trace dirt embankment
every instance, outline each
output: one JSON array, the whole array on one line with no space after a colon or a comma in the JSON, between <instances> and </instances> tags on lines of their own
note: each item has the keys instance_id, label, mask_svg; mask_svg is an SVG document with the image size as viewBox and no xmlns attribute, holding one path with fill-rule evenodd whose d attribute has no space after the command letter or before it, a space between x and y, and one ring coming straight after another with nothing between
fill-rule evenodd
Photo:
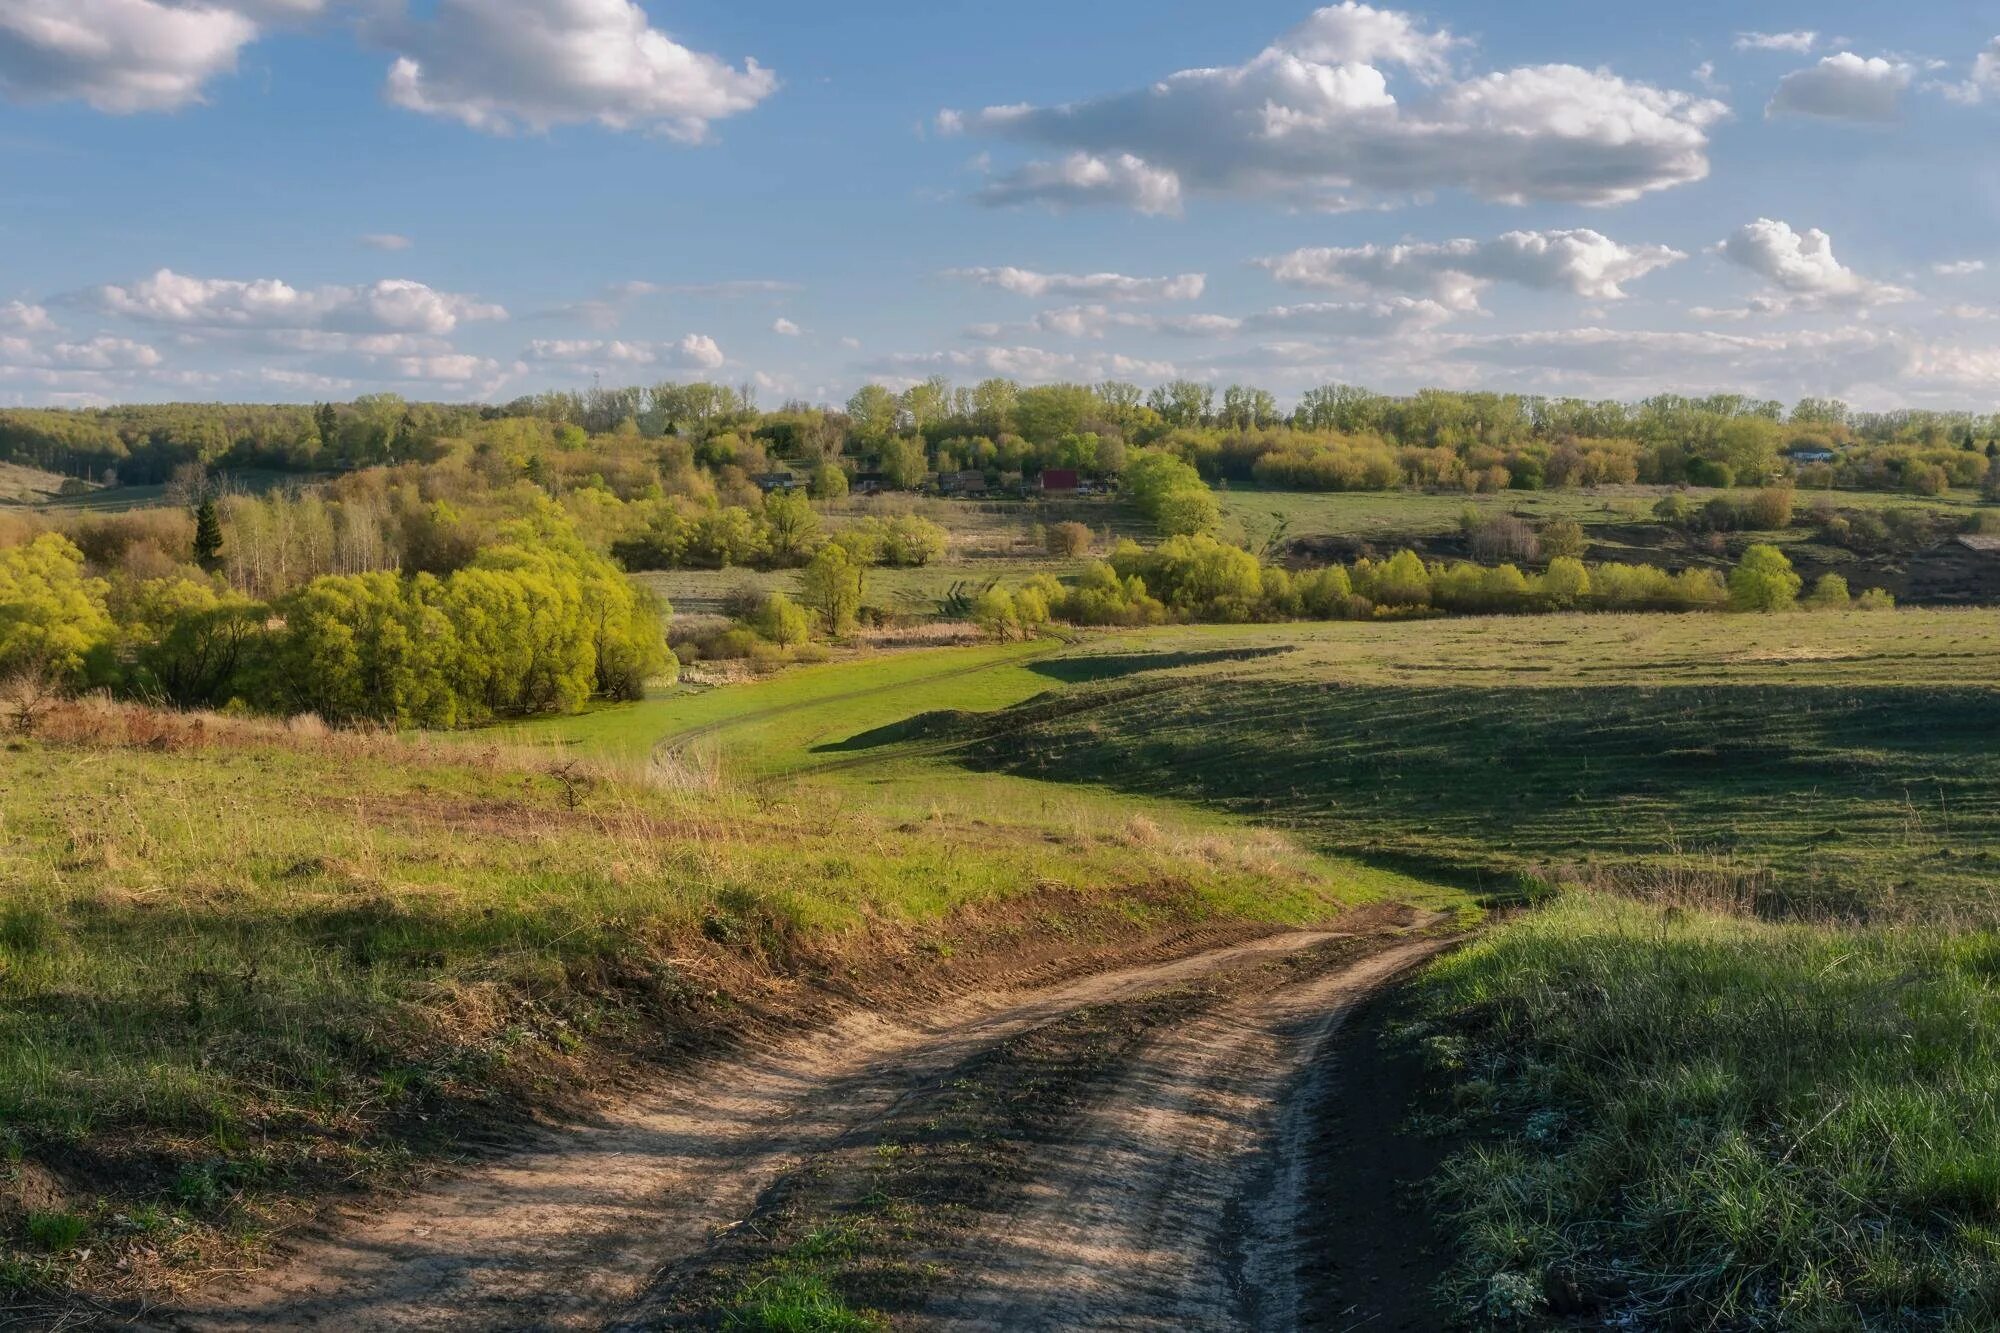
<instances>
[{"instance_id":1,"label":"dirt embankment","mask_svg":"<svg viewBox=\"0 0 2000 1333\"><path fill-rule=\"evenodd\" d=\"M716 1327L747 1290L796 1264L802 1246L843 1235L842 1263L811 1262L843 1297L914 1327L1283 1327L1312 1325L1325 1298L1312 1277L1323 1265L1300 1229L1312 1206L1311 1127L1341 1077L1321 1060L1355 1003L1443 946L1379 910L1326 930L1235 941L1031 989L989 987L915 1012L851 1010L820 1029L717 1058L385 1209L355 1213L294 1243L281 1266L139 1322L172 1329Z\"/></svg>"}]
</instances>

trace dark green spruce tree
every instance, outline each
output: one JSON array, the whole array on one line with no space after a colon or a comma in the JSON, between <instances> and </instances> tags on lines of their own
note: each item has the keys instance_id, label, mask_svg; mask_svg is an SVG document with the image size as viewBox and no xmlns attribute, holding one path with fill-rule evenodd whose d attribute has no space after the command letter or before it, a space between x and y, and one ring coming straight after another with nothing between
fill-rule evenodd
<instances>
[{"instance_id":1,"label":"dark green spruce tree","mask_svg":"<svg viewBox=\"0 0 2000 1333\"><path fill-rule=\"evenodd\" d=\"M197 508L193 552L196 561L203 569L214 569L218 563L223 543L223 536L216 505L212 499L204 499Z\"/></svg>"}]
</instances>

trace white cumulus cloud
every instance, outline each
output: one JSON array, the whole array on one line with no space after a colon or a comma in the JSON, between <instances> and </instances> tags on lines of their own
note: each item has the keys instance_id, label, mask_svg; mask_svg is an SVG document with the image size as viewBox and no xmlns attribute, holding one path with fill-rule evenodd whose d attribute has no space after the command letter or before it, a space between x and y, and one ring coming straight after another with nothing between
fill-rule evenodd
<instances>
[{"instance_id":1,"label":"white cumulus cloud","mask_svg":"<svg viewBox=\"0 0 2000 1333\"><path fill-rule=\"evenodd\" d=\"M0 329L29 333L49 331L55 327L54 320L45 307L14 300L0 306Z\"/></svg>"},{"instance_id":2,"label":"white cumulus cloud","mask_svg":"<svg viewBox=\"0 0 2000 1333\"><path fill-rule=\"evenodd\" d=\"M1200 299L1206 288L1206 275L1193 273L1162 277L1134 277L1112 272L1083 274L1049 273L1009 266L950 269L943 276L1033 298L1072 298L1105 301L1187 301Z\"/></svg>"},{"instance_id":3,"label":"white cumulus cloud","mask_svg":"<svg viewBox=\"0 0 2000 1333\"><path fill-rule=\"evenodd\" d=\"M5 0L0 5L0 90L16 101L82 100L100 111L119 114L173 110L200 101L208 81L235 69L239 52L258 36L259 26L244 4L173 4L152 0Z\"/></svg>"},{"instance_id":4,"label":"white cumulus cloud","mask_svg":"<svg viewBox=\"0 0 2000 1333\"><path fill-rule=\"evenodd\" d=\"M1962 82L1935 85L1950 99L1965 104L1978 104L1990 98L2000 97L2000 37L1996 37L1975 57L1967 79Z\"/></svg>"},{"instance_id":5,"label":"white cumulus cloud","mask_svg":"<svg viewBox=\"0 0 2000 1333\"><path fill-rule=\"evenodd\" d=\"M788 318L780 317L773 322L772 331L781 336L797 338L801 335L803 331L798 324Z\"/></svg>"},{"instance_id":6,"label":"white cumulus cloud","mask_svg":"<svg viewBox=\"0 0 2000 1333\"><path fill-rule=\"evenodd\" d=\"M1752 306L1759 313L1781 313L1788 310L1817 308L1828 305L1881 305L1908 299L1911 294L1903 289L1866 278L1838 261L1830 234L1815 227L1800 233L1784 221L1760 218L1734 232L1714 249L1723 257L1765 279L1780 295Z\"/></svg>"},{"instance_id":7,"label":"white cumulus cloud","mask_svg":"<svg viewBox=\"0 0 2000 1333\"><path fill-rule=\"evenodd\" d=\"M1182 208L1181 180L1173 171L1156 168L1129 152L1102 156L1078 150L1055 162L1032 162L1003 178L992 181L977 193L982 202L999 207L1038 202L1058 207L1104 204L1124 206L1149 215L1177 214Z\"/></svg>"},{"instance_id":8,"label":"white cumulus cloud","mask_svg":"<svg viewBox=\"0 0 2000 1333\"><path fill-rule=\"evenodd\" d=\"M1564 64L1529 66L1463 77L1452 74L1448 54L1460 44L1448 31L1351 1L1324 9L1245 63L1180 71L1144 88L1052 106L1016 105L942 114L938 128L1060 149L1065 157L1033 160L992 177L978 196L987 203L1117 204L1152 213L1174 213L1188 193L1260 197L1313 208L1352 209L1366 197L1400 199L1453 188L1498 202L1554 201L1609 205L1707 176L1708 128L1728 114L1721 102ZM1400 97L1392 79L1412 83Z\"/></svg>"},{"instance_id":9,"label":"white cumulus cloud","mask_svg":"<svg viewBox=\"0 0 2000 1333\"><path fill-rule=\"evenodd\" d=\"M104 312L148 323L203 329L327 330L445 335L463 322L505 319L505 309L464 295L438 291L420 282L390 278L370 285L296 288L278 279L243 280L198 278L163 269L131 285L104 285L85 295Z\"/></svg>"},{"instance_id":10,"label":"white cumulus cloud","mask_svg":"<svg viewBox=\"0 0 2000 1333\"><path fill-rule=\"evenodd\" d=\"M595 123L613 130L642 130L692 144L707 139L713 122L753 109L777 90L777 76L750 58L740 67L683 45L651 26L646 10L631 0L442 0L428 19L395 22L382 35L398 54L387 77L386 95L398 107L455 120L481 132L506 133L522 127L541 132L565 124Z\"/></svg>"},{"instance_id":11,"label":"white cumulus cloud","mask_svg":"<svg viewBox=\"0 0 2000 1333\"><path fill-rule=\"evenodd\" d=\"M1868 122L1891 122L1900 115L1902 94L1909 89L1915 72L1912 65L1879 57L1863 58L1849 51L1823 58L1818 64L1784 76L1766 110L1769 116L1798 115L1826 119Z\"/></svg>"},{"instance_id":12,"label":"white cumulus cloud","mask_svg":"<svg viewBox=\"0 0 2000 1333\"><path fill-rule=\"evenodd\" d=\"M706 372L721 368L727 360L715 340L707 335L689 334L674 342L587 339L536 340L528 345L523 359L536 363L562 365L578 371L614 367L657 367Z\"/></svg>"},{"instance_id":13,"label":"white cumulus cloud","mask_svg":"<svg viewBox=\"0 0 2000 1333\"><path fill-rule=\"evenodd\" d=\"M1734 42L1735 49L1739 51L1760 51L1802 54L1811 52L1818 43L1818 33L1811 29L1771 33L1752 31L1739 32Z\"/></svg>"},{"instance_id":14,"label":"white cumulus cloud","mask_svg":"<svg viewBox=\"0 0 2000 1333\"><path fill-rule=\"evenodd\" d=\"M1335 248L1308 248L1256 261L1280 282L1303 288L1417 295L1456 311L1478 310L1480 293L1491 284L1503 282L1539 290L1563 290L1597 300L1623 299L1625 284L1687 257L1684 253L1663 245L1625 245L1589 228L1537 232L1516 230L1491 240L1459 239L1445 242Z\"/></svg>"},{"instance_id":15,"label":"white cumulus cloud","mask_svg":"<svg viewBox=\"0 0 2000 1333\"><path fill-rule=\"evenodd\" d=\"M935 352L894 354L876 363L871 369L888 376L918 380L937 373L1007 377L1028 383L1085 382L1107 379L1165 380L1176 377L1179 368L1172 362L1131 357L1120 353L1069 353L1022 345L988 347Z\"/></svg>"}]
</instances>

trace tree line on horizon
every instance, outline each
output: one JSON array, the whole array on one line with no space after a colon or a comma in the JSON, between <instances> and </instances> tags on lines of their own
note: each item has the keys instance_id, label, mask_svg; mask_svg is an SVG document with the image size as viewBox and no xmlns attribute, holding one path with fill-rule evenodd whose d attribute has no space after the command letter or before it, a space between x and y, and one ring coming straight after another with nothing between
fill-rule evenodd
<instances>
[{"instance_id":1,"label":"tree line on horizon","mask_svg":"<svg viewBox=\"0 0 2000 1333\"><path fill-rule=\"evenodd\" d=\"M1266 389L1180 380L1146 389L1128 382L1024 386L1001 378L961 387L938 377L899 391L870 383L837 408L790 402L762 411L753 390L703 382L542 393L499 405L420 403L385 393L315 406L182 404L0 410L0 457L94 483L159 484L185 466L323 474L436 459L458 440L518 442L545 458L581 450L602 436L686 441L702 466L795 467L824 490L863 474L885 489L914 489L932 474L966 471L1030 478L1051 467L1116 476L1133 449L1156 448L1180 455L1211 481L1314 490L1459 489L1475 491L1631 483L1760 486L1787 471L1802 485L1937 492L1988 484L2000 470L2000 413L1914 411L1860 413L1833 399L1805 399L1791 406L1741 395L1659 395L1636 403L1436 389L1396 397L1342 384L1309 390L1289 412Z\"/></svg>"}]
</instances>

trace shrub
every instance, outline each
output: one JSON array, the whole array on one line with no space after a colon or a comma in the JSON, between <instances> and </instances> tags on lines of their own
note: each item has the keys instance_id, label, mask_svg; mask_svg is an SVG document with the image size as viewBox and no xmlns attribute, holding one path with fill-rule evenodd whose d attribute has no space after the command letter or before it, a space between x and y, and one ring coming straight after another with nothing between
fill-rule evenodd
<instances>
[{"instance_id":1,"label":"shrub","mask_svg":"<svg viewBox=\"0 0 2000 1333\"><path fill-rule=\"evenodd\" d=\"M1815 610L1829 610L1846 609L1851 603L1849 588L1846 580L1838 574L1828 573L1816 580L1805 600L1805 606Z\"/></svg>"},{"instance_id":2,"label":"shrub","mask_svg":"<svg viewBox=\"0 0 2000 1333\"><path fill-rule=\"evenodd\" d=\"M1709 459L1692 459L1687 465L1687 476L1690 483L1697 486L1727 489L1734 486L1736 479L1735 471L1729 464Z\"/></svg>"},{"instance_id":3,"label":"shrub","mask_svg":"<svg viewBox=\"0 0 2000 1333\"><path fill-rule=\"evenodd\" d=\"M1120 577L1141 579L1145 588L1174 609L1194 619L1237 622L1256 619L1263 600L1264 587L1260 563L1248 552L1205 535L1171 537L1149 552L1128 541L1112 553L1111 564Z\"/></svg>"},{"instance_id":4,"label":"shrub","mask_svg":"<svg viewBox=\"0 0 2000 1333\"><path fill-rule=\"evenodd\" d=\"M985 632L995 638L1005 640L1017 636L1021 627L1013 596L999 587L986 589L975 601L971 610L971 619Z\"/></svg>"},{"instance_id":5,"label":"shrub","mask_svg":"<svg viewBox=\"0 0 2000 1333\"><path fill-rule=\"evenodd\" d=\"M1137 626L1163 623L1167 617L1166 607L1149 593L1145 584L1138 576L1124 577L1107 562L1097 561L1088 566L1071 587L1064 587L1049 575L1039 575L1026 586L1040 595L1051 617L1082 626Z\"/></svg>"},{"instance_id":6,"label":"shrub","mask_svg":"<svg viewBox=\"0 0 2000 1333\"><path fill-rule=\"evenodd\" d=\"M896 567L922 567L943 559L948 548L948 534L943 527L929 520L906 514L892 520L884 527L881 559L884 564Z\"/></svg>"},{"instance_id":7,"label":"shrub","mask_svg":"<svg viewBox=\"0 0 2000 1333\"><path fill-rule=\"evenodd\" d=\"M1588 541L1582 526L1574 520L1563 518L1549 520L1540 531L1539 538L1542 553L1552 559L1564 557L1580 559L1587 553Z\"/></svg>"},{"instance_id":8,"label":"shrub","mask_svg":"<svg viewBox=\"0 0 2000 1333\"><path fill-rule=\"evenodd\" d=\"M1405 550L1386 562L1377 563L1364 560L1356 564L1353 573L1355 590L1380 607L1407 609L1421 608L1430 604L1431 590L1431 572L1413 552Z\"/></svg>"},{"instance_id":9,"label":"shrub","mask_svg":"<svg viewBox=\"0 0 2000 1333\"><path fill-rule=\"evenodd\" d=\"M1542 549L1540 540L1532 528L1524 521L1511 515L1485 517L1469 510L1460 522L1467 537L1468 550L1474 559L1482 563L1514 562L1533 563L1539 559Z\"/></svg>"},{"instance_id":10,"label":"shrub","mask_svg":"<svg viewBox=\"0 0 2000 1333\"><path fill-rule=\"evenodd\" d=\"M1163 536L1191 536L1212 531L1220 521L1220 507L1195 468L1174 455L1156 451L1141 452L1128 463L1123 475L1124 489L1140 512L1153 522Z\"/></svg>"},{"instance_id":11,"label":"shrub","mask_svg":"<svg viewBox=\"0 0 2000 1333\"><path fill-rule=\"evenodd\" d=\"M849 493L849 482L845 470L833 463L827 462L819 465L812 473L809 488L811 498L819 500L831 500L843 498Z\"/></svg>"},{"instance_id":12,"label":"shrub","mask_svg":"<svg viewBox=\"0 0 2000 1333\"><path fill-rule=\"evenodd\" d=\"M1765 487L1748 500L1744 506L1745 519L1749 527L1762 531L1783 530L1791 525L1794 510L1795 492L1789 486Z\"/></svg>"},{"instance_id":13,"label":"shrub","mask_svg":"<svg viewBox=\"0 0 2000 1333\"><path fill-rule=\"evenodd\" d=\"M1070 558L1082 557L1090 551L1093 541L1092 533L1087 526L1078 522L1071 521L1059 523L1048 529L1045 535L1046 550L1053 555Z\"/></svg>"},{"instance_id":14,"label":"shrub","mask_svg":"<svg viewBox=\"0 0 2000 1333\"><path fill-rule=\"evenodd\" d=\"M1687 526L1694 512L1691 502L1685 493L1676 491L1663 496L1655 505L1653 511L1654 516L1662 522L1678 526Z\"/></svg>"},{"instance_id":15,"label":"shrub","mask_svg":"<svg viewBox=\"0 0 2000 1333\"><path fill-rule=\"evenodd\" d=\"M1942 495L1950 489L1951 478L1946 469L1939 465L1916 463L1905 468L1903 476L1903 488L1914 494L1929 496Z\"/></svg>"},{"instance_id":16,"label":"shrub","mask_svg":"<svg viewBox=\"0 0 2000 1333\"><path fill-rule=\"evenodd\" d=\"M1547 571L1535 582L1534 591L1541 600L1551 607L1566 609L1578 605L1591 591L1590 575L1580 561L1572 557L1561 557L1552 561Z\"/></svg>"},{"instance_id":17,"label":"shrub","mask_svg":"<svg viewBox=\"0 0 2000 1333\"><path fill-rule=\"evenodd\" d=\"M1776 547L1760 544L1748 548L1738 566L1728 576L1729 601L1732 609L1753 612L1774 612L1792 609L1802 586L1802 580L1794 571L1789 559Z\"/></svg>"},{"instance_id":18,"label":"shrub","mask_svg":"<svg viewBox=\"0 0 2000 1333\"><path fill-rule=\"evenodd\" d=\"M786 647L792 647L805 642L810 636L810 621L807 613L783 593L774 591L766 597L754 614L753 626L761 636L772 643Z\"/></svg>"},{"instance_id":19,"label":"shrub","mask_svg":"<svg viewBox=\"0 0 2000 1333\"><path fill-rule=\"evenodd\" d=\"M113 626L106 607L107 588L103 581L85 575L83 553L67 539L51 532L21 546L0 550L0 677L25 671L46 672L61 680L80 677L86 656L109 638Z\"/></svg>"}]
</instances>

